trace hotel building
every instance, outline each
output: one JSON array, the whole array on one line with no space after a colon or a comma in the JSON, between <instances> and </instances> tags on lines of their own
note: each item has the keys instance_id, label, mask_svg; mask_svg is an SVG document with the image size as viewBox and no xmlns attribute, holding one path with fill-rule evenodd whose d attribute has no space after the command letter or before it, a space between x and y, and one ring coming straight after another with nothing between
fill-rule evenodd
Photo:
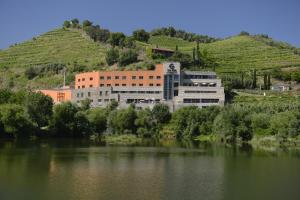
<instances>
[{"instance_id":1,"label":"hotel building","mask_svg":"<svg viewBox=\"0 0 300 200\"><path fill-rule=\"evenodd\" d=\"M114 100L118 102L120 107L126 107L133 103L138 108L151 107L157 103L164 103L168 105L172 111L184 106L193 105L200 107L204 107L214 105L224 105L224 89L221 85L221 80L216 78L216 72L188 71L182 71L180 67L180 63L165 63L156 65L155 70L121 71L97 71L81 73L75 76L75 89L47 90L40 91L52 97L55 103L69 100L73 102L78 103L85 99L90 99L92 107L106 106L110 101Z\"/></svg>"}]
</instances>

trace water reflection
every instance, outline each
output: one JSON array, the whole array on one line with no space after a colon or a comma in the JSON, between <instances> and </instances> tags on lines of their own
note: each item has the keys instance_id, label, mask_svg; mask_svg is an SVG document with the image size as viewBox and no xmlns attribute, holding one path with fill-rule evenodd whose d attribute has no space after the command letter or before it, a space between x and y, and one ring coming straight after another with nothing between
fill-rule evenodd
<instances>
[{"instance_id":1,"label":"water reflection","mask_svg":"<svg viewBox=\"0 0 300 200\"><path fill-rule=\"evenodd\" d=\"M83 140L52 140L48 141L0 141L0 199L97 199L178 199L282 199L279 193L288 194L289 199L299 199L300 193L296 190L300 182L300 165L299 152L281 151L269 153L255 150L250 146L223 146L194 143L181 144L167 141L161 142L146 141L142 146L123 147L117 146L104 146L100 143Z\"/></svg>"}]
</instances>

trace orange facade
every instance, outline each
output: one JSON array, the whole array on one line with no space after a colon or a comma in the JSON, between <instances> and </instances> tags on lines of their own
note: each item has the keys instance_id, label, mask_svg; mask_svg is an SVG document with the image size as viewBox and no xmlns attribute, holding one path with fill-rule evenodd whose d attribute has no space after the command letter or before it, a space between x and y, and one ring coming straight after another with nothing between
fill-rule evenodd
<instances>
[{"instance_id":1,"label":"orange facade","mask_svg":"<svg viewBox=\"0 0 300 200\"><path fill-rule=\"evenodd\" d=\"M145 87L152 86L163 86L163 64L157 64L155 70L150 70L128 71L98 71L82 73L75 76L75 89L80 89L96 87L107 87L111 86L116 87L116 86L129 87L135 86L140 87L147 86Z\"/></svg>"},{"instance_id":2,"label":"orange facade","mask_svg":"<svg viewBox=\"0 0 300 200\"><path fill-rule=\"evenodd\" d=\"M39 90L36 92L40 92L51 97L52 98L54 103L58 103L67 101L71 101L72 96L71 89L53 89L49 90Z\"/></svg>"}]
</instances>

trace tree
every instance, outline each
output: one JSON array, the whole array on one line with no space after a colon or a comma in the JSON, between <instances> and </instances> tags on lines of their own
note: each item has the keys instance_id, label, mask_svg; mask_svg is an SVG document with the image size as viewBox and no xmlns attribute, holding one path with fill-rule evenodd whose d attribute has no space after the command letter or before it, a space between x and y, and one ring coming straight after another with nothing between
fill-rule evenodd
<instances>
[{"instance_id":1,"label":"tree","mask_svg":"<svg viewBox=\"0 0 300 200\"><path fill-rule=\"evenodd\" d=\"M53 101L51 97L47 96L42 93L38 92L38 93L33 92L29 92L26 96L25 99L26 97L24 104L26 110L32 122L36 123L37 127L41 128L42 127L48 125L49 120L51 119L53 106Z\"/></svg>"},{"instance_id":2,"label":"tree","mask_svg":"<svg viewBox=\"0 0 300 200\"><path fill-rule=\"evenodd\" d=\"M12 94L11 90L4 88L6 89L0 89L0 104L10 103L8 102L10 102L10 98L13 96L13 92Z\"/></svg>"},{"instance_id":3,"label":"tree","mask_svg":"<svg viewBox=\"0 0 300 200\"><path fill-rule=\"evenodd\" d=\"M119 57L119 65L121 66L125 66L138 61L138 55L136 51L131 49L127 50L122 51Z\"/></svg>"},{"instance_id":4,"label":"tree","mask_svg":"<svg viewBox=\"0 0 300 200\"><path fill-rule=\"evenodd\" d=\"M63 137L80 137L88 135L91 132L88 120L85 115L84 112L79 110L78 106L69 102L65 102L67 103L62 103L55 106L54 109L53 117L52 117L50 125L50 129L54 135L54 136Z\"/></svg>"},{"instance_id":5,"label":"tree","mask_svg":"<svg viewBox=\"0 0 300 200\"><path fill-rule=\"evenodd\" d=\"M25 75L27 79L31 80L37 76L38 76L39 73L37 72L36 68L31 66L32 67L30 67L25 70Z\"/></svg>"},{"instance_id":6,"label":"tree","mask_svg":"<svg viewBox=\"0 0 300 200\"><path fill-rule=\"evenodd\" d=\"M197 39L196 53L195 51L196 55L196 62L197 66L200 66L201 64L201 54L199 46L199 42Z\"/></svg>"},{"instance_id":7,"label":"tree","mask_svg":"<svg viewBox=\"0 0 300 200\"><path fill-rule=\"evenodd\" d=\"M84 29L87 27L92 26L92 22L88 20L84 20L82 23L83 30Z\"/></svg>"},{"instance_id":8,"label":"tree","mask_svg":"<svg viewBox=\"0 0 300 200\"><path fill-rule=\"evenodd\" d=\"M109 41L112 46L123 46L124 44L124 43L126 36L125 37L124 33L118 32L114 33L111 33L110 36Z\"/></svg>"},{"instance_id":9,"label":"tree","mask_svg":"<svg viewBox=\"0 0 300 200\"><path fill-rule=\"evenodd\" d=\"M106 54L105 58L108 65L112 65L118 62L119 56L119 50L116 48L110 48L106 53Z\"/></svg>"},{"instance_id":10,"label":"tree","mask_svg":"<svg viewBox=\"0 0 300 200\"><path fill-rule=\"evenodd\" d=\"M91 100L87 98L85 99L80 102L80 106L81 110L86 111L90 109L91 107Z\"/></svg>"},{"instance_id":11,"label":"tree","mask_svg":"<svg viewBox=\"0 0 300 200\"><path fill-rule=\"evenodd\" d=\"M249 33L245 31L241 31L239 35L242 36L249 36L250 34Z\"/></svg>"},{"instance_id":12,"label":"tree","mask_svg":"<svg viewBox=\"0 0 300 200\"><path fill-rule=\"evenodd\" d=\"M72 19L71 22L72 28L78 28L79 26L79 20L76 18Z\"/></svg>"},{"instance_id":13,"label":"tree","mask_svg":"<svg viewBox=\"0 0 300 200\"><path fill-rule=\"evenodd\" d=\"M162 104L158 103L160 104L155 104L155 105L152 110L153 119L154 119L156 123L161 124L167 123L170 119L171 118L171 114L170 114L168 105L164 104Z\"/></svg>"},{"instance_id":14,"label":"tree","mask_svg":"<svg viewBox=\"0 0 300 200\"><path fill-rule=\"evenodd\" d=\"M257 84L256 70L255 68L253 71L253 77L252 88L255 89L257 87L256 82Z\"/></svg>"},{"instance_id":15,"label":"tree","mask_svg":"<svg viewBox=\"0 0 300 200\"><path fill-rule=\"evenodd\" d=\"M4 130L9 136L14 137L28 137L28 136L33 134L35 130L35 126L34 125L29 118L29 117L22 106L15 104L2 104L0 107L0 120L2 124Z\"/></svg>"},{"instance_id":16,"label":"tree","mask_svg":"<svg viewBox=\"0 0 300 200\"><path fill-rule=\"evenodd\" d=\"M171 61L173 61L180 62L183 67L185 67L190 66L193 62L193 61L190 55L188 54L183 53L178 51L175 51L173 55L168 59Z\"/></svg>"},{"instance_id":17,"label":"tree","mask_svg":"<svg viewBox=\"0 0 300 200\"><path fill-rule=\"evenodd\" d=\"M71 24L70 21L66 20L65 20L63 24L63 27L66 28L70 28Z\"/></svg>"},{"instance_id":18,"label":"tree","mask_svg":"<svg viewBox=\"0 0 300 200\"><path fill-rule=\"evenodd\" d=\"M125 109L115 110L111 112L110 112L107 123L110 131L115 134L134 134L136 133L136 129L135 122L137 115L136 117L136 112L132 105L128 107L130 108Z\"/></svg>"},{"instance_id":19,"label":"tree","mask_svg":"<svg viewBox=\"0 0 300 200\"><path fill-rule=\"evenodd\" d=\"M105 109L101 108L95 108L88 111L87 117L92 127L92 130L96 133L100 134L104 132L106 130L107 126L107 114Z\"/></svg>"},{"instance_id":20,"label":"tree","mask_svg":"<svg viewBox=\"0 0 300 200\"><path fill-rule=\"evenodd\" d=\"M133 38L138 41L145 42L147 43L150 37L150 34L143 29L139 29L134 31L133 32Z\"/></svg>"},{"instance_id":21,"label":"tree","mask_svg":"<svg viewBox=\"0 0 300 200\"><path fill-rule=\"evenodd\" d=\"M155 129L156 127L153 118L151 110L148 108L147 108L142 110L138 112L137 113L137 117L135 121L135 125L137 126L137 134L142 136L145 137L149 137L156 133Z\"/></svg>"}]
</instances>

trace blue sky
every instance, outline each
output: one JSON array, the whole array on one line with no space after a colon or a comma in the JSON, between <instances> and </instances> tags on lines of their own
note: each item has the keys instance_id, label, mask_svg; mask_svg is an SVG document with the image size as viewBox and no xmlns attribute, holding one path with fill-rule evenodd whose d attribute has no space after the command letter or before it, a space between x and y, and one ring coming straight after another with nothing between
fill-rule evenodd
<instances>
[{"instance_id":1,"label":"blue sky","mask_svg":"<svg viewBox=\"0 0 300 200\"><path fill-rule=\"evenodd\" d=\"M121 31L129 34L134 30L138 28L144 28L149 31L154 28L165 26L172 26L192 32L223 38L237 34L242 30L244 30L254 34L259 33L265 33L277 40L282 40L290 43L296 46L300 47L300 0L126 0L28 0L0 0L0 48L4 49L8 47L12 44L21 42L48 31L61 26L64 20L73 18L88 19L101 26L112 31Z\"/></svg>"}]
</instances>

